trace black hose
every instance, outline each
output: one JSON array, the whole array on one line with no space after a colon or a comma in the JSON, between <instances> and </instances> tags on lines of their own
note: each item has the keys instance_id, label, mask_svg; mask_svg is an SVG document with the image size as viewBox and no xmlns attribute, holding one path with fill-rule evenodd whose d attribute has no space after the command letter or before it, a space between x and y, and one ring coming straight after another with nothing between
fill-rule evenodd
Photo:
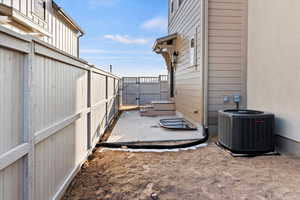
<instances>
[{"instance_id":1,"label":"black hose","mask_svg":"<svg viewBox=\"0 0 300 200\"><path fill-rule=\"evenodd\" d=\"M204 136L204 138L191 142L187 143L172 145L151 145L145 144L147 145L141 144L123 143L105 143L107 142L99 143L95 146L97 147L116 148L119 148L126 147L130 149L172 149L187 148L202 144L208 141L209 135L208 128L203 128Z\"/></svg>"}]
</instances>

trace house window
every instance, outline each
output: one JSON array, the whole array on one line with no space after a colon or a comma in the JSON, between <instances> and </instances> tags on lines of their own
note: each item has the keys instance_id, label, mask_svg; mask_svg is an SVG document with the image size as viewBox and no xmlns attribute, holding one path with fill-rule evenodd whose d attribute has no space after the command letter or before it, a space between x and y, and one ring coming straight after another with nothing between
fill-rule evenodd
<instances>
[{"instance_id":1,"label":"house window","mask_svg":"<svg viewBox=\"0 0 300 200\"><path fill-rule=\"evenodd\" d=\"M44 20L45 20L46 16L46 1L44 0L35 0L34 3L35 3L34 6L34 13L39 17Z\"/></svg>"}]
</instances>

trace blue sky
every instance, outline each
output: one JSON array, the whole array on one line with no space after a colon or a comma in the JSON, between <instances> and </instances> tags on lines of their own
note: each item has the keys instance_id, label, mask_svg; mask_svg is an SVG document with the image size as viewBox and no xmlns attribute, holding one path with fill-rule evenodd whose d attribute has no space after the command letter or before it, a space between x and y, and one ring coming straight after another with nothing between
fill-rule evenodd
<instances>
[{"instance_id":1,"label":"blue sky","mask_svg":"<svg viewBox=\"0 0 300 200\"><path fill-rule=\"evenodd\" d=\"M165 64L161 56L155 54L151 49L156 38L163 36L167 34L167 0L77 0L56 0L56 2L68 12L87 33L81 40L81 57L103 69L108 70L108 65L113 64L113 72L121 76L150 76L162 74L166 74L166 69Z\"/></svg>"}]
</instances>

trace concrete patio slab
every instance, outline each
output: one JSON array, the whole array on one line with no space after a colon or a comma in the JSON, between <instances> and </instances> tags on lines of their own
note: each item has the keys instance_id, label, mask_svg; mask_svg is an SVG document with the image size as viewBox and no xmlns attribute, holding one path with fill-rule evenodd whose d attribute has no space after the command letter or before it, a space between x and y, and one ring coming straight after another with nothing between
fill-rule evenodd
<instances>
[{"instance_id":1,"label":"concrete patio slab","mask_svg":"<svg viewBox=\"0 0 300 200\"><path fill-rule=\"evenodd\" d=\"M107 142L115 143L132 142L161 142L178 141L182 141L195 140L203 138L202 127L195 131L175 131L162 128L159 125L159 120L167 118L178 118L178 116L172 116L168 117L164 116L156 117L141 117L139 111L124 111L121 115L109 138Z\"/></svg>"}]
</instances>

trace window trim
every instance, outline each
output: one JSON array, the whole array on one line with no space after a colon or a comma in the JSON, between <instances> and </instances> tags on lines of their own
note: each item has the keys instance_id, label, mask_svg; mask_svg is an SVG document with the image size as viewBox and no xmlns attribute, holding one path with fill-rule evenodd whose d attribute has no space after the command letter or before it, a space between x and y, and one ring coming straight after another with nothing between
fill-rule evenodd
<instances>
[{"instance_id":1,"label":"window trim","mask_svg":"<svg viewBox=\"0 0 300 200\"><path fill-rule=\"evenodd\" d=\"M37 17L41 20L46 21L47 11L47 0L35 0L33 1L33 5L32 14L36 17ZM40 15L36 13L36 4L35 2L38 1L43 1L43 10L44 8L43 13L44 16L43 17L39 16Z\"/></svg>"}]
</instances>

